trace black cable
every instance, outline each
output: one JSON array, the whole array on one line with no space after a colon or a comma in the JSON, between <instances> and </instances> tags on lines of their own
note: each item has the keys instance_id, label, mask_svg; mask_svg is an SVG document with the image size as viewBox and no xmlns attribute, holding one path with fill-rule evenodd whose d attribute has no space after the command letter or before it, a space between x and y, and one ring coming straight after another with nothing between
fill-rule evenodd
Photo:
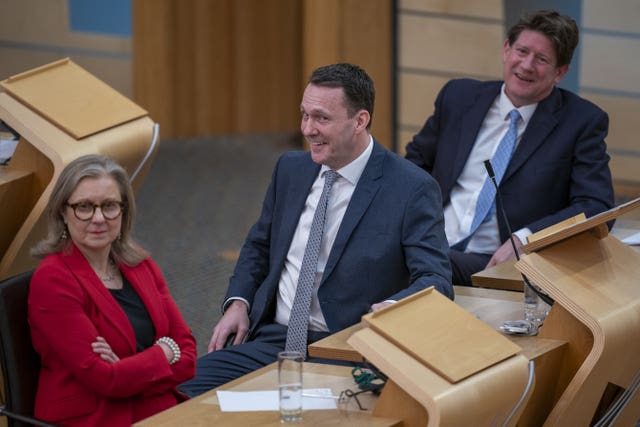
<instances>
[{"instance_id":1,"label":"black cable","mask_svg":"<svg viewBox=\"0 0 640 427\"><path fill-rule=\"evenodd\" d=\"M507 229L510 241L517 261L519 261L520 257L513 237L511 228L502 201L499 189L495 179L495 175L490 160L485 160L484 164L490 178L496 190L496 203ZM550 306L554 305L554 300L547 294L543 292L531 283L525 275L521 273L523 279L526 286L533 290L537 296Z\"/></svg>"}]
</instances>

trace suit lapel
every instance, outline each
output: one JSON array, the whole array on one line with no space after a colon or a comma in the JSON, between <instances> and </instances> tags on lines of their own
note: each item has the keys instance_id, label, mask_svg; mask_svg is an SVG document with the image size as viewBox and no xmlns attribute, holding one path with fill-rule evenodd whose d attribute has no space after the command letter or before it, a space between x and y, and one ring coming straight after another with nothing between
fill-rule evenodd
<instances>
[{"instance_id":1,"label":"suit lapel","mask_svg":"<svg viewBox=\"0 0 640 427\"><path fill-rule=\"evenodd\" d=\"M550 96L539 104L526 129L515 151L506 171L502 181L504 182L518 170L527 160L544 142L546 138L558 124L556 116L556 111L561 105L561 99L559 90L555 87Z\"/></svg>"},{"instance_id":2,"label":"suit lapel","mask_svg":"<svg viewBox=\"0 0 640 427\"><path fill-rule=\"evenodd\" d=\"M500 92L501 82L494 82L491 84L485 85L477 92L475 97L471 101L466 111L462 114L460 126L460 139L458 144L452 144L452 147L456 149L455 159L452 163L451 172L448 189L443 189L443 193L447 194L459 177L465 165L474 145L486 114Z\"/></svg>"},{"instance_id":3,"label":"suit lapel","mask_svg":"<svg viewBox=\"0 0 640 427\"><path fill-rule=\"evenodd\" d=\"M78 248L74 244L72 253L68 255L62 255L61 259L65 263L77 280L79 285L83 287L89 296L99 308L100 312L107 320L113 324L114 329L119 332L130 347L131 352L135 354L136 348L135 335L126 315L120 306L100 280Z\"/></svg>"},{"instance_id":4,"label":"suit lapel","mask_svg":"<svg viewBox=\"0 0 640 427\"><path fill-rule=\"evenodd\" d=\"M359 180L354 191L343 218L327 261L321 284L327 279L335 267L342 254L351 235L371 203L375 195L378 191L382 183L383 169L384 160L387 155L385 149L378 145L374 139L374 145L371 155Z\"/></svg>"},{"instance_id":5,"label":"suit lapel","mask_svg":"<svg viewBox=\"0 0 640 427\"><path fill-rule=\"evenodd\" d=\"M320 166L312 161L309 156L308 167L306 168L292 170L286 172L297 174L288 179L286 184L288 185L286 196L283 198L285 206L280 210L283 216L281 223L281 230L287 230L287 233L278 233L278 242L272 247L278 251L274 256L274 265L282 265L287 254L294 234L309 193L312 186L320 170ZM303 185L295 185L298 181L303 182Z\"/></svg>"}]
</instances>

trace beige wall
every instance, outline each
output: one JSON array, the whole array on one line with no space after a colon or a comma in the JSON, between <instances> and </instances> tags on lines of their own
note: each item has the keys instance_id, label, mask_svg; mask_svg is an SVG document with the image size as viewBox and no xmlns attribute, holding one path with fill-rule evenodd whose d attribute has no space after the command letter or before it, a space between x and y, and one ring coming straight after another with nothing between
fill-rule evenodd
<instances>
[{"instance_id":1,"label":"beige wall","mask_svg":"<svg viewBox=\"0 0 640 427\"><path fill-rule=\"evenodd\" d=\"M135 99L161 124L163 136L188 136L238 133L295 131L299 129L299 102L309 73L317 66L337 62L352 62L360 65L370 73L376 84L377 96L372 131L381 143L391 145L391 33L392 13L391 0L134 0L134 67Z\"/></svg>"},{"instance_id":2,"label":"beige wall","mask_svg":"<svg viewBox=\"0 0 640 427\"><path fill-rule=\"evenodd\" d=\"M640 18L640 3L636 0L618 0L611 2L603 2L599 0L583 0L583 31L580 70L580 94L603 108L610 116L610 133L607 139L608 149L612 158L611 165L613 175L617 180L640 182L640 144L637 134L637 123L640 112L640 29L638 22Z\"/></svg>"},{"instance_id":3,"label":"beige wall","mask_svg":"<svg viewBox=\"0 0 640 427\"><path fill-rule=\"evenodd\" d=\"M420 128L433 110L433 103L438 91L447 80L456 77L471 77L481 79L501 79L501 47L505 37L503 0L481 0L470 2L459 0L399 0L398 88L398 126L396 133L398 151L403 154L405 145ZM640 182L640 144L635 131L634 120L640 112L640 29L637 24L640 19L640 3L636 0L618 0L611 2L596 0L583 0L580 50L580 61L571 65L579 68L579 95L597 104L610 114L610 132L607 142L613 175L615 180Z\"/></svg>"},{"instance_id":4,"label":"beige wall","mask_svg":"<svg viewBox=\"0 0 640 427\"><path fill-rule=\"evenodd\" d=\"M394 136L392 130L391 27L385 17L390 13L390 0L257 0L184 0L133 0L134 23L137 15L154 38L135 47L132 39L69 31L67 0L2 0L0 19L0 79L67 56L122 93L140 102L163 127L163 135L188 135L297 129L297 105L306 74L316 65L339 60L361 63L374 77L378 90L374 134L384 142L394 139L399 153L431 112L437 91L452 77L500 78L500 50L505 34L503 0L398 0L396 89L397 125ZM640 112L640 11L640 2L633 0L583 0L581 51L575 67L579 67L579 94L601 106L610 114L610 134L607 139L614 179L640 182L640 145L634 131L634 121ZM266 103L254 103L249 100L266 97L275 91L280 96ZM266 46L249 53L237 53L237 49L251 49L259 42ZM167 90L177 78L184 85ZM180 41L186 48L175 51L171 48ZM135 49L138 73L132 72ZM277 56L280 64L268 60ZM288 26L279 24L284 17Z\"/></svg>"},{"instance_id":5,"label":"beige wall","mask_svg":"<svg viewBox=\"0 0 640 427\"><path fill-rule=\"evenodd\" d=\"M126 96L132 97L131 40L127 37L119 37L71 31L69 23L67 0L0 0L0 80L16 74L65 57L70 57L75 62Z\"/></svg>"}]
</instances>

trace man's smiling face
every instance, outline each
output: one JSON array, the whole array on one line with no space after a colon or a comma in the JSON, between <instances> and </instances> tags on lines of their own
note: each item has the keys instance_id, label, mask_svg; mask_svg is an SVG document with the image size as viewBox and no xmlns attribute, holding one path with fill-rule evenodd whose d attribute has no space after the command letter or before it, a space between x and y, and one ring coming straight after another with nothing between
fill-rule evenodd
<instances>
[{"instance_id":1,"label":"man's smiling face","mask_svg":"<svg viewBox=\"0 0 640 427\"><path fill-rule=\"evenodd\" d=\"M503 49L503 76L506 94L514 105L518 107L539 102L548 96L554 87L568 71L568 65L557 67L556 49L550 39L540 32L524 29L512 46L506 40Z\"/></svg>"}]
</instances>

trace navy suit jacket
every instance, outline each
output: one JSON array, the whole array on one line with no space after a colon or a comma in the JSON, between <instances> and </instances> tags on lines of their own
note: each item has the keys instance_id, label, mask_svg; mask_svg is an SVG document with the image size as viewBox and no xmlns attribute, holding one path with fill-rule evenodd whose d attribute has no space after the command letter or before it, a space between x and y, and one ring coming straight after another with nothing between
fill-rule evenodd
<instances>
[{"instance_id":1,"label":"navy suit jacket","mask_svg":"<svg viewBox=\"0 0 640 427\"><path fill-rule=\"evenodd\" d=\"M611 176L608 164L609 158L604 140L608 131L608 115L593 104L563 89L554 88L551 94L538 105L514 153L499 187L507 217L513 231L526 227L535 232L583 212L588 217L611 208L614 202ZM427 120L423 128L406 147L406 158L431 173L439 184L443 195L443 207L448 204L452 190L468 158L486 114L500 92L502 81L482 82L465 78L448 82L437 96L434 114ZM502 216L498 215L501 242L510 237Z\"/></svg>"},{"instance_id":2,"label":"navy suit jacket","mask_svg":"<svg viewBox=\"0 0 640 427\"><path fill-rule=\"evenodd\" d=\"M329 329L333 333L360 321L361 316L369 311L371 304L388 299L397 300L430 286L434 286L449 298L453 298L447 241L444 233L440 191L434 180L413 164L374 143L371 156L355 189L340 226L328 259L318 293L321 308ZM260 324L273 322L280 276L297 225L310 189L320 170L320 165L313 162L308 151L284 153L278 161L263 203L262 211L258 221L251 229L241 251L225 300L231 297L242 297L250 303L251 332Z\"/></svg>"}]
</instances>

